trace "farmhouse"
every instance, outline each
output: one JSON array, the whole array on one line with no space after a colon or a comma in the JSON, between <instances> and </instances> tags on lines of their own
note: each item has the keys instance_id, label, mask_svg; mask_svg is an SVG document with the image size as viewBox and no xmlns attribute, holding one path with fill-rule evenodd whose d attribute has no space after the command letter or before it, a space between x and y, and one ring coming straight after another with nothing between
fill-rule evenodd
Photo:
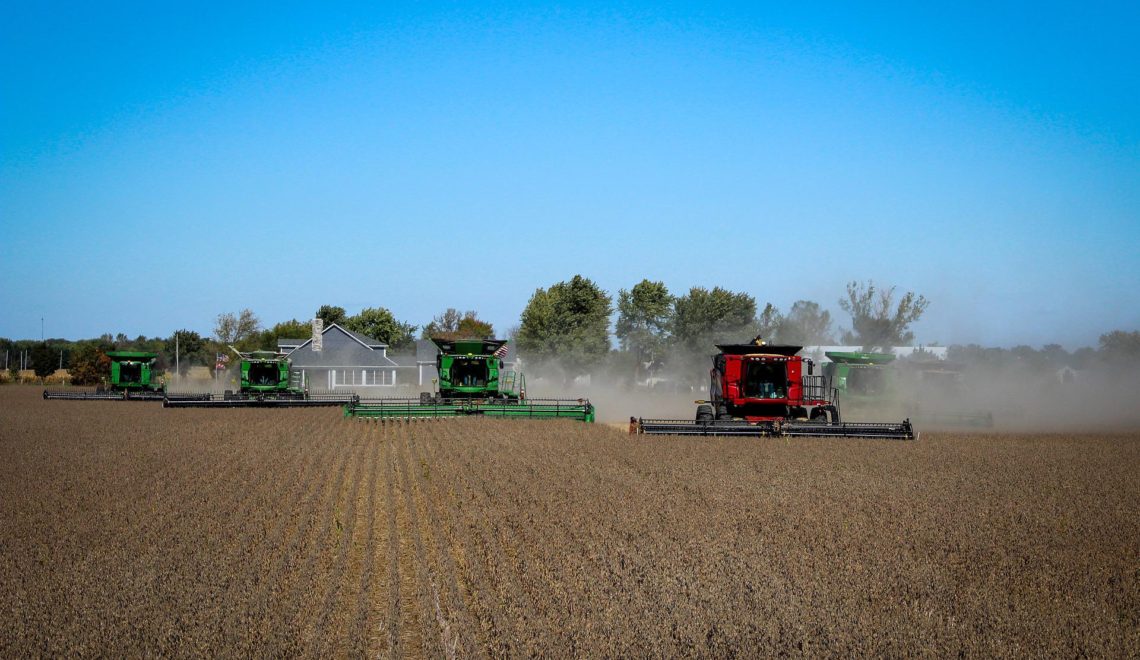
<instances>
[{"instance_id":1,"label":"farmhouse","mask_svg":"<svg viewBox=\"0 0 1140 660\"><path fill-rule=\"evenodd\" d=\"M278 351L291 359L293 374L296 384L315 390L340 390L367 391L376 388L391 388L397 384L397 363L387 355L387 345L375 339L353 332L333 323L323 328L320 342L315 344L313 339L278 339Z\"/></svg>"}]
</instances>

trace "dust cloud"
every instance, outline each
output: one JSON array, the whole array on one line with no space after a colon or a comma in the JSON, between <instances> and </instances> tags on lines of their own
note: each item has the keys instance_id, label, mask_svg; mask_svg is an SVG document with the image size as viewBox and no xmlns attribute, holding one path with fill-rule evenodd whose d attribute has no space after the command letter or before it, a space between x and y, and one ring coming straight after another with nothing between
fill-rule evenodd
<instances>
[{"instance_id":1,"label":"dust cloud","mask_svg":"<svg viewBox=\"0 0 1140 660\"><path fill-rule=\"evenodd\" d=\"M922 430L951 430L957 432L1108 432L1140 429L1140 371L1103 364L1090 369L1036 372L989 368L982 366L966 369L943 382L905 383L893 392L872 398L839 393L843 421L894 422L909 418ZM598 422L627 423L630 417L688 419L695 417L696 401L708 398L708 367L698 368L695 376L687 379L673 374L650 384L605 372L575 379L557 376L554 369L528 369L528 395L532 398L587 398L595 405ZM555 378L535 378L533 374L555 372Z\"/></svg>"}]
</instances>

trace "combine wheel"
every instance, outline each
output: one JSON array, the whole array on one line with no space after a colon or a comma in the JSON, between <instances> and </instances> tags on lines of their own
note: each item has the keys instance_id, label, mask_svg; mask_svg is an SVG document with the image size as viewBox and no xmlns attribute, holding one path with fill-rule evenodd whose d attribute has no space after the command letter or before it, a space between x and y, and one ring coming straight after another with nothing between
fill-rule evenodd
<instances>
[{"instance_id":1,"label":"combine wheel","mask_svg":"<svg viewBox=\"0 0 1140 660\"><path fill-rule=\"evenodd\" d=\"M232 390L225 390L223 396L223 400L224 400L228 401L233 399L234 398Z\"/></svg>"},{"instance_id":2,"label":"combine wheel","mask_svg":"<svg viewBox=\"0 0 1140 660\"><path fill-rule=\"evenodd\" d=\"M711 423L714 419L714 415L713 406L706 404L700 404L697 409L695 421L699 423Z\"/></svg>"},{"instance_id":3,"label":"combine wheel","mask_svg":"<svg viewBox=\"0 0 1140 660\"><path fill-rule=\"evenodd\" d=\"M420 392L420 405L431 405L433 402L433 397L432 393L428 392Z\"/></svg>"}]
</instances>

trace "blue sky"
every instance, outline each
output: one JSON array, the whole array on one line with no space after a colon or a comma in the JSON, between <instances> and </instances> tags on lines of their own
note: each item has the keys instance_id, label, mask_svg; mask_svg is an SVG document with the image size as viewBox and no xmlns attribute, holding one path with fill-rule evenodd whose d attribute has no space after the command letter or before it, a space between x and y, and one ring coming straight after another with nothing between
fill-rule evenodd
<instances>
[{"instance_id":1,"label":"blue sky","mask_svg":"<svg viewBox=\"0 0 1140 660\"><path fill-rule=\"evenodd\" d=\"M1083 346L1110 330L1140 328L1140 4L976 3L929 9L897 4L569 4L553 5L386 3L326 7L316 3L205 3L178 9L139 4L5 3L0 15L0 337L38 338L42 316L48 337L82 338L107 332L164 336L181 327L209 333L217 314L249 307L266 323L309 316L322 304L385 308L420 326L447 307L477 310L501 332L514 325L533 290L583 273L614 295L644 278L664 281L674 293L720 285L787 309L798 298L818 301L844 324L837 302L849 280L868 280L925 294L933 304L915 330L920 342Z\"/></svg>"}]
</instances>

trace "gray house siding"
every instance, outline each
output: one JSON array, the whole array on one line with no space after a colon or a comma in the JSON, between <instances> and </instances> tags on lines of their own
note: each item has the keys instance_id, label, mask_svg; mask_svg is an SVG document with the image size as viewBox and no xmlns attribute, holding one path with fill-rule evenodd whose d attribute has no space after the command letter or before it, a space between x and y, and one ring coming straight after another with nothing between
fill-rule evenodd
<instances>
[{"instance_id":1,"label":"gray house siding","mask_svg":"<svg viewBox=\"0 0 1140 660\"><path fill-rule=\"evenodd\" d=\"M371 338L348 331L335 324L329 324L322 333L322 351L314 351L311 338L303 341L283 339L279 341L279 349L287 354L291 361L294 381L312 390L348 390L365 392L394 387L398 384L397 364L386 355L387 346Z\"/></svg>"}]
</instances>

